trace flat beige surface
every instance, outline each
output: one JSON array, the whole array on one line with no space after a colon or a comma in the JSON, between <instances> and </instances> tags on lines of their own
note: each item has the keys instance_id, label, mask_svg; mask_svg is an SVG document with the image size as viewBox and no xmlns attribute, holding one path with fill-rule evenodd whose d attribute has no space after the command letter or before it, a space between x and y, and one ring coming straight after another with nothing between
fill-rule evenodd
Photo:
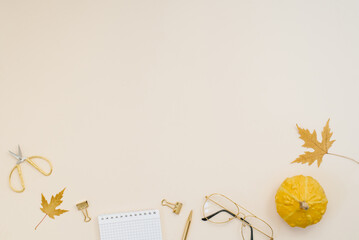
<instances>
[{"instance_id":1,"label":"flat beige surface","mask_svg":"<svg viewBox=\"0 0 359 240\"><path fill-rule=\"evenodd\" d=\"M34 239L45 240L82 239L99 240L97 215L149 208L160 209L164 240L180 240L187 215L192 208L195 215L188 240L240 239L239 222L219 226L199 221L204 195L214 192L224 193L270 222L275 231L275 239L282 240L314 239L319 240L342 239L358 239L359 166L343 159L325 155L321 168L288 164L304 151L296 131L295 124L320 131L330 116L335 141L332 152L359 158L358 138L359 134L358 92L359 34L358 1L212 1L204 0L167 1L137 0L125 1L32 1L0 0L0 197L0 240ZM290 228L276 213L274 198L277 188L285 178L299 174L310 175L318 180L325 190L329 201L327 212L320 223L306 229ZM6 151L16 149L17 143L22 146L24 154L47 156L54 164L54 174L46 178L25 164L23 168L27 189L22 195L12 192L8 185L8 174L16 162ZM36 232L34 228L44 215L39 209L41 192L49 197L59 191L66 186L62 207L71 211L54 220L46 219ZM181 215L177 216L159 205L162 198L185 203ZM94 219L86 225L74 205L81 200L89 200L89 213Z\"/></svg>"}]
</instances>

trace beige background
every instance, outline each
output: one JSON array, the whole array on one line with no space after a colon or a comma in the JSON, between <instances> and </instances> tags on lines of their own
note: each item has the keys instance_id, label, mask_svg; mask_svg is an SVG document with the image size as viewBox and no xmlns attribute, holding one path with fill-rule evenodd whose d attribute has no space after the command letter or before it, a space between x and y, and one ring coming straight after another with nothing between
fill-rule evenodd
<instances>
[{"instance_id":1,"label":"beige background","mask_svg":"<svg viewBox=\"0 0 359 240\"><path fill-rule=\"evenodd\" d=\"M358 90L359 32L358 1L211 1L207 0L163 1L159 0L103 1L32 1L0 0L0 150L1 166L0 239L76 239L99 240L97 216L101 214L152 208L160 208L164 240L180 239L189 210L194 208L194 219L188 239L240 239L239 222L218 226L200 221L200 211L205 195L214 192L224 193L270 222L278 240L358 238L359 167L352 162L327 155L321 168L290 164L303 150L294 124L321 131L329 116L336 141L332 148L333 152L359 158L358 137L359 133ZM276 213L274 199L277 188L285 178L298 174L311 175L321 183L329 200L328 209L321 222L306 229L290 228ZM17 144L21 144L25 155L44 155L54 163L54 174L46 178L26 165L22 165L27 188L23 194L12 193L8 185L8 174L16 162L6 151L16 149ZM54 220L46 219L36 232L33 228L44 215L39 209L41 192L48 198L63 188L67 186L62 207L71 211ZM89 211L94 220L86 225L74 204L86 198L90 203ZM184 202L184 207L180 216L173 215L169 209L159 206L163 197L169 200Z\"/></svg>"}]
</instances>

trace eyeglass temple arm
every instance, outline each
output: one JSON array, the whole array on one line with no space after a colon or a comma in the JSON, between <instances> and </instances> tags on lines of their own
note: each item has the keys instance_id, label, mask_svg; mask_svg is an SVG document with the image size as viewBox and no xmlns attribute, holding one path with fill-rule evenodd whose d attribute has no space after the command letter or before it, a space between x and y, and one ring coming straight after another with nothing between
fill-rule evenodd
<instances>
[{"instance_id":1,"label":"eyeglass temple arm","mask_svg":"<svg viewBox=\"0 0 359 240\"><path fill-rule=\"evenodd\" d=\"M220 213L225 212L229 214L234 217L238 217L236 215L229 211L225 209L223 209L221 210L216 212L206 217L202 218L202 221L206 221L210 219ZM244 222L250 227L251 235L251 240L253 240L253 229L251 225L251 224L241 217L239 219Z\"/></svg>"},{"instance_id":2,"label":"eyeglass temple arm","mask_svg":"<svg viewBox=\"0 0 359 240\"><path fill-rule=\"evenodd\" d=\"M218 214L224 212L228 213L229 214L234 217L238 217L235 214L225 209L221 209L223 210L220 210L206 217L202 218L202 221L206 221L212 218ZM241 217L239 219L244 222L248 225L251 226L249 222L248 222L244 219Z\"/></svg>"},{"instance_id":3,"label":"eyeglass temple arm","mask_svg":"<svg viewBox=\"0 0 359 240\"><path fill-rule=\"evenodd\" d=\"M224 212L228 213L229 214L234 217L236 217L236 215L229 211L225 209L221 209L223 210L220 210L206 217L202 218L202 221L206 221L212 218L218 214Z\"/></svg>"}]
</instances>

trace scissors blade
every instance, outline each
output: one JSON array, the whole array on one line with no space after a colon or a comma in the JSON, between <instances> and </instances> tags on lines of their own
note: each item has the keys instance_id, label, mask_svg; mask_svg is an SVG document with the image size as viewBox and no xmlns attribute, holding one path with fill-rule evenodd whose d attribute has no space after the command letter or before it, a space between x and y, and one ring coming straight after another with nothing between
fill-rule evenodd
<instances>
[{"instance_id":1,"label":"scissors blade","mask_svg":"<svg viewBox=\"0 0 359 240\"><path fill-rule=\"evenodd\" d=\"M16 159L20 160L21 159L19 155L16 154L11 151L9 151L11 155L12 154Z\"/></svg>"},{"instance_id":2,"label":"scissors blade","mask_svg":"<svg viewBox=\"0 0 359 240\"><path fill-rule=\"evenodd\" d=\"M19 144L18 147L18 154L21 159L22 157L22 152Z\"/></svg>"}]
</instances>

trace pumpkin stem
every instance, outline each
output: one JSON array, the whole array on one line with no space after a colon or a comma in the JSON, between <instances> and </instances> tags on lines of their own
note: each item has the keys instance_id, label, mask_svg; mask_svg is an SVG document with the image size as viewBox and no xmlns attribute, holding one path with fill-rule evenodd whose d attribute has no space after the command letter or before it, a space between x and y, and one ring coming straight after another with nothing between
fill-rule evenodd
<instances>
[{"instance_id":1,"label":"pumpkin stem","mask_svg":"<svg viewBox=\"0 0 359 240\"><path fill-rule=\"evenodd\" d=\"M300 208L304 210L308 210L309 208L309 207L308 203L304 201L300 201L299 204L300 202Z\"/></svg>"}]
</instances>

